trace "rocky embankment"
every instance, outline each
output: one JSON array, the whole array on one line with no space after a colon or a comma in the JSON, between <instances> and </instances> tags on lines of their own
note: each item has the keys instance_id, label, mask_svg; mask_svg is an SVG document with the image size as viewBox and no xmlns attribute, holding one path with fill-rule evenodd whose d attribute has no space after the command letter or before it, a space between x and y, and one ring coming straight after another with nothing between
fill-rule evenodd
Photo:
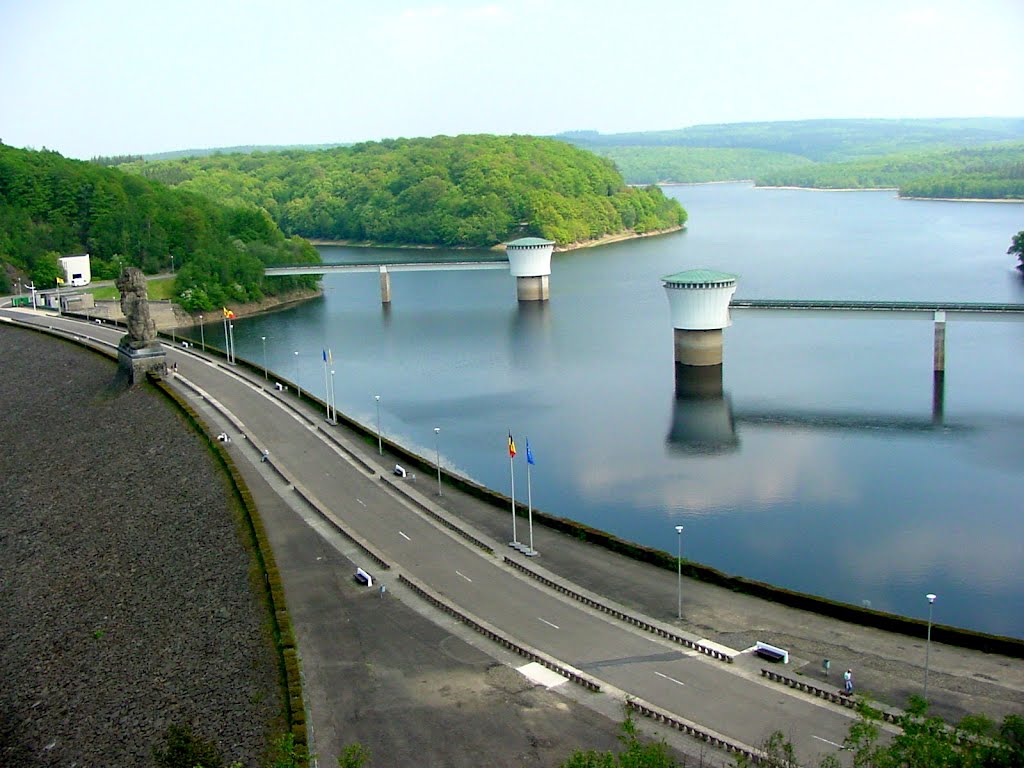
<instances>
[{"instance_id":1,"label":"rocky embankment","mask_svg":"<svg viewBox=\"0 0 1024 768\"><path fill-rule=\"evenodd\" d=\"M282 729L275 657L266 629L266 611L253 592L249 557L235 525L233 500L206 447L169 403L147 386L128 389L115 383L116 364L73 345L9 327L0 327L0 433L4 434L0 478L0 656L0 765L33 768L37 766L153 766L152 752L171 723L190 724L195 732L217 741L226 761L257 766L272 729Z\"/></svg>"}]
</instances>

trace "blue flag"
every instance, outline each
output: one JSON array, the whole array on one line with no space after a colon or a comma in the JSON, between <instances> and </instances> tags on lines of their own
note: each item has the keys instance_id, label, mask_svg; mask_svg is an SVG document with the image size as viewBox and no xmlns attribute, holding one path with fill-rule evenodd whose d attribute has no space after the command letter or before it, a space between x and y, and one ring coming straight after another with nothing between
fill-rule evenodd
<instances>
[{"instance_id":1,"label":"blue flag","mask_svg":"<svg viewBox=\"0 0 1024 768\"><path fill-rule=\"evenodd\" d=\"M535 463L534 457L530 446L528 438L526 438L526 450L527 460L528 464L534 465Z\"/></svg>"},{"instance_id":2,"label":"blue flag","mask_svg":"<svg viewBox=\"0 0 1024 768\"><path fill-rule=\"evenodd\" d=\"M322 352L323 356L323 360L326 364L328 358L326 349L323 349Z\"/></svg>"}]
</instances>

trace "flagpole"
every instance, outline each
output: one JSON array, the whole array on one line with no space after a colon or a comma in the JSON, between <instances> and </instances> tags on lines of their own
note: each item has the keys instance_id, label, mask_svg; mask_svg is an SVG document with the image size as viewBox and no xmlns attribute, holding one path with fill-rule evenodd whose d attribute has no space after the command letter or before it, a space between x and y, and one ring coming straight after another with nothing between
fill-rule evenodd
<instances>
[{"instance_id":1,"label":"flagpole","mask_svg":"<svg viewBox=\"0 0 1024 768\"><path fill-rule=\"evenodd\" d=\"M528 461L527 466L528 492L528 510L529 532L529 552L534 552L533 543L532 518L532 499L531 476L530 465Z\"/></svg>"},{"instance_id":2,"label":"flagpole","mask_svg":"<svg viewBox=\"0 0 1024 768\"><path fill-rule=\"evenodd\" d=\"M511 505L513 538L509 545L514 546L518 545L516 526L515 499L514 470L514 466L513 462L514 456L510 454L509 458L510 464L511 490L511 496L512 500Z\"/></svg>"},{"instance_id":3,"label":"flagpole","mask_svg":"<svg viewBox=\"0 0 1024 768\"><path fill-rule=\"evenodd\" d=\"M325 399L327 406L327 420L330 421L331 417L331 404L329 384L326 351L325 349L323 352L323 363L325 383Z\"/></svg>"}]
</instances>

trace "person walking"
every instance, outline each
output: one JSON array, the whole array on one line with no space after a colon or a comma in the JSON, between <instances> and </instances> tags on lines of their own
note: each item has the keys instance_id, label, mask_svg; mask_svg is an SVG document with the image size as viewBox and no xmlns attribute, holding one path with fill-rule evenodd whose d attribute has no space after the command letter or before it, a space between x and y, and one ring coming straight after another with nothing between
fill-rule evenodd
<instances>
[{"instance_id":1,"label":"person walking","mask_svg":"<svg viewBox=\"0 0 1024 768\"><path fill-rule=\"evenodd\" d=\"M844 692L848 695L852 695L854 689L852 675L852 669L847 669L843 676L844 682Z\"/></svg>"}]
</instances>

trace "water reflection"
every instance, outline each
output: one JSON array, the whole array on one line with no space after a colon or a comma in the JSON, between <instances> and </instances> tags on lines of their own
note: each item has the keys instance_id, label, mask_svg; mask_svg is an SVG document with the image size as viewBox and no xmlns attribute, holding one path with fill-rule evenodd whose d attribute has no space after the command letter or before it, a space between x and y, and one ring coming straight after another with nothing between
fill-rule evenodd
<instances>
[{"instance_id":1,"label":"water reflection","mask_svg":"<svg viewBox=\"0 0 1024 768\"><path fill-rule=\"evenodd\" d=\"M510 315L508 340L511 361L515 367L527 370L544 367L554 362L554 349L552 341L552 322L550 304L546 301L520 301Z\"/></svg>"},{"instance_id":2,"label":"water reflection","mask_svg":"<svg viewBox=\"0 0 1024 768\"><path fill-rule=\"evenodd\" d=\"M672 411L672 420L667 439L670 450L678 453L712 455L738 450L739 440L735 426L730 398L724 394L722 383L722 365L706 366L692 366L675 363L675 393Z\"/></svg>"}]
</instances>

